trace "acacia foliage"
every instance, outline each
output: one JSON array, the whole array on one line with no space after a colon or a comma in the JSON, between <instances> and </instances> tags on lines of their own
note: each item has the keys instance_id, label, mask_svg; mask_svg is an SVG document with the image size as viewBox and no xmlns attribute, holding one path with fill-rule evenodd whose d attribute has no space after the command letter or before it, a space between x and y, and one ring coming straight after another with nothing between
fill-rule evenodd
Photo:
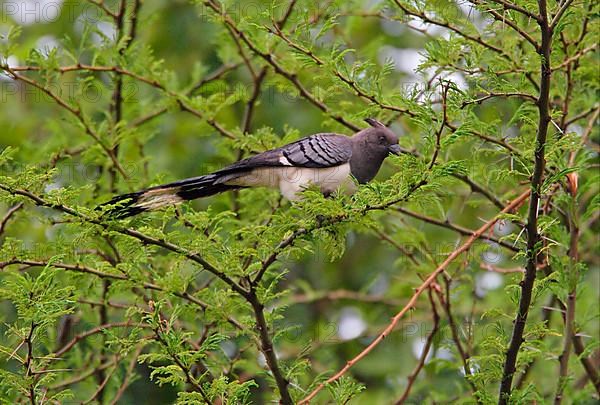
<instances>
[{"instance_id":1,"label":"acacia foliage","mask_svg":"<svg viewBox=\"0 0 600 405\"><path fill-rule=\"evenodd\" d=\"M369 344L413 295L415 287L476 230L529 188L533 194L521 209L507 215L448 266L389 336L315 396L315 402L385 403L395 401L503 402L557 401L585 403L598 395L598 167L598 4L594 2L499 1L396 1L182 2L121 0L64 4L57 19L19 26L19 10L3 9L4 38L0 43L2 84L0 196L5 214L1 224L3 334L1 340L0 398L6 403L135 402L144 394L145 401L189 403L300 402ZM326 198L308 189L303 200L290 205L269 189L244 190L125 220L110 220L93 208L113 195L207 172L255 152L275 147L313 132L330 131L349 134L364 126L364 117L378 117L400 134L404 155L389 159L377 180L360 188L356 195ZM59 45L40 49L39 37L52 31ZM405 63L418 52L420 62L413 68ZM516 316L526 326L521 334L512 322ZM359 334L343 334L350 321Z\"/></svg>"}]
</instances>

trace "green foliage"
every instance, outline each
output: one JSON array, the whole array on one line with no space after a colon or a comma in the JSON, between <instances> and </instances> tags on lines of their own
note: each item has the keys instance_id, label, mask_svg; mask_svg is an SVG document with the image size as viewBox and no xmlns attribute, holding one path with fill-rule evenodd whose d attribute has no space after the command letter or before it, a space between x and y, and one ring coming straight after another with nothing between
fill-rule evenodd
<instances>
[{"instance_id":1,"label":"green foliage","mask_svg":"<svg viewBox=\"0 0 600 405\"><path fill-rule=\"evenodd\" d=\"M551 42L547 140L539 144L542 57L526 37L541 44L538 1L456 3L448 1L223 1L109 0L101 2L63 2L55 19L40 14L32 22L21 8L3 7L0 28L0 211L0 362L0 403L133 403L224 404L285 402L302 400L368 346L408 302L422 281L477 230L532 185L542 145L545 163L536 218L537 241L525 228L530 220L528 202L506 214L449 265L385 339L314 397L314 403L390 403L407 394L407 403L496 403L518 308L524 297L522 270L530 259L537 269L524 330L509 403L551 402L562 388L562 403L586 403L598 397L581 364L599 354L598 165L598 3L547 2L549 18L557 16ZM354 133L368 116L390 124L406 153L388 158L377 178L351 195L340 192L327 197L310 187L299 201L285 202L275 190L245 189L122 220L108 218L95 208L112 196L216 170L231 162L317 132ZM571 327L576 335L564 375L558 370L564 355L567 311L575 305ZM429 352L419 370L420 351L435 322L432 304L441 318Z\"/></svg>"}]
</instances>

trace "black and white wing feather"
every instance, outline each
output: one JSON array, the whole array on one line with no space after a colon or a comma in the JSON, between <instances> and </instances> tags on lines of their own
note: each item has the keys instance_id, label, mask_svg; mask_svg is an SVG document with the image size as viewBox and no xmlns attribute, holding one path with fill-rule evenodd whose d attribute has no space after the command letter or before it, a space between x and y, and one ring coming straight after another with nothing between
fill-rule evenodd
<instances>
[{"instance_id":1,"label":"black and white wing feather","mask_svg":"<svg viewBox=\"0 0 600 405\"><path fill-rule=\"evenodd\" d=\"M342 135L330 133L322 133L306 137L294 142L278 148L261 153L235 163L220 170L214 173L230 173L239 170L249 170L254 168L284 166L315 168L326 168L341 165L348 162L352 155L352 148L350 138Z\"/></svg>"}]
</instances>

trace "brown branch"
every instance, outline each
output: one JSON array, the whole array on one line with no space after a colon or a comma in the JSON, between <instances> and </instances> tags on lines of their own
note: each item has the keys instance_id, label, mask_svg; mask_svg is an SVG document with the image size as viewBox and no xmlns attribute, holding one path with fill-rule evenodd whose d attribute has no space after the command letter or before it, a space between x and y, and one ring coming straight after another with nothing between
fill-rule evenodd
<instances>
[{"instance_id":1,"label":"brown branch","mask_svg":"<svg viewBox=\"0 0 600 405\"><path fill-rule=\"evenodd\" d=\"M527 229L526 271L521 284L521 292L518 311L514 322L512 335L506 354L498 401L499 405L505 405L509 402L513 377L516 370L516 363L520 348L524 340L523 335L532 299L532 293L537 271L537 264L540 258L540 236L538 232L538 207L541 196L543 177L545 169L545 146L549 123L551 118L549 114L549 98L551 74L551 48L553 31L548 24L546 0L538 0L539 12L543 19L540 23L542 42L538 51L542 59L540 69L541 79L540 94L538 100L539 119L534 156L535 160L533 175L531 179L531 197L529 203Z\"/></svg>"},{"instance_id":2,"label":"brown branch","mask_svg":"<svg viewBox=\"0 0 600 405\"><path fill-rule=\"evenodd\" d=\"M186 97L191 95L208 83L219 79L228 73L241 65L241 63L236 63L234 64L225 64L205 77L201 79L188 90L184 94ZM162 107L132 121L130 125L134 127L142 125L163 114L168 111L168 107Z\"/></svg>"},{"instance_id":3,"label":"brown branch","mask_svg":"<svg viewBox=\"0 0 600 405\"><path fill-rule=\"evenodd\" d=\"M477 403L480 403L476 396L477 388L473 382L469 378L472 374L469 364L470 353L463 347L458 331L458 327L455 321L452 311L450 290L451 280L448 276L444 276L445 288L445 297L439 289L436 292L448 319L448 322L452 336L454 342L462 362L465 377L473 392L473 396L477 399Z\"/></svg>"},{"instance_id":4,"label":"brown branch","mask_svg":"<svg viewBox=\"0 0 600 405\"><path fill-rule=\"evenodd\" d=\"M274 58L273 54L269 52L261 51L255 43L251 41L245 33L239 29L231 17L221 9L221 7L216 1L210 0L202 2L220 16L223 23L235 31L239 37L253 53L265 60L268 64L272 66L276 73L290 81L299 92L301 96L307 100L336 121L354 131L359 131L361 128L345 119L342 115L334 113L328 106L305 88L298 78L297 74L288 71Z\"/></svg>"},{"instance_id":5,"label":"brown branch","mask_svg":"<svg viewBox=\"0 0 600 405\"><path fill-rule=\"evenodd\" d=\"M144 324L131 322L130 320L125 322L115 322L104 324L98 326L81 333L72 338L67 344L52 354L53 357L60 357L70 350L80 341L88 337L98 333L102 333L104 330L112 328L125 328L130 327L149 328L149 326Z\"/></svg>"},{"instance_id":6,"label":"brown branch","mask_svg":"<svg viewBox=\"0 0 600 405\"><path fill-rule=\"evenodd\" d=\"M110 109L113 114L113 119L115 126L122 118L122 85L123 83L121 74L116 71L115 80L115 87L111 99ZM119 43L124 35L123 31L124 31L125 16L127 8L127 4L126 0L120 0L119 10L115 19L116 23L116 42ZM128 40L127 43L122 47L118 49L118 56L122 58L130 42ZM112 148L118 150L118 145L116 145ZM139 4L138 0L134 3Z\"/></svg>"},{"instance_id":7,"label":"brown branch","mask_svg":"<svg viewBox=\"0 0 600 405\"><path fill-rule=\"evenodd\" d=\"M206 403L209 404L211 403L206 393L200 384L193 376L189 368L185 366L179 357L177 353L174 353L170 350L169 345L161 335L162 331L158 328L154 329L155 334L155 338L163 347L167 353L181 370L184 374L188 383L193 387L195 391L199 392Z\"/></svg>"},{"instance_id":8,"label":"brown branch","mask_svg":"<svg viewBox=\"0 0 600 405\"><path fill-rule=\"evenodd\" d=\"M552 19L551 23L550 24L550 30L554 30L565 12L571 4L572 4L573 0L564 0L562 4L557 12Z\"/></svg>"},{"instance_id":9,"label":"brown branch","mask_svg":"<svg viewBox=\"0 0 600 405\"><path fill-rule=\"evenodd\" d=\"M599 397L600 395L600 376L598 372L598 368L589 360L591 359L584 357L585 347L582 340L581 335L573 335L573 342L574 350L578 357L580 361L590 380L594 386Z\"/></svg>"},{"instance_id":10,"label":"brown branch","mask_svg":"<svg viewBox=\"0 0 600 405\"><path fill-rule=\"evenodd\" d=\"M592 45L583 49L575 54L564 60L563 62L556 66L552 68L552 71L556 71L568 66L582 58L585 55L590 52L595 51L597 47L598 49L598 44L596 43Z\"/></svg>"},{"instance_id":11,"label":"brown branch","mask_svg":"<svg viewBox=\"0 0 600 405\"><path fill-rule=\"evenodd\" d=\"M116 66L98 66L82 64L78 64L69 66L63 66L55 70L62 73L82 70L96 72L114 72L131 77L160 90L175 99L181 110L188 112L197 117L204 120L222 135L231 139L236 139L236 136L222 126L212 118L208 118L200 111L188 105L182 96L170 90L156 79L148 78L129 70ZM19 79L36 86L37 87L48 94L53 98L62 106L68 109L78 117L82 114L79 110L75 109L36 82L24 76L12 73L13 76L17 75ZM10 71L16 72L21 71L39 71L41 67L33 66L22 66L11 68L0 65L0 69L3 69L10 73ZM112 159L114 160L114 154Z\"/></svg>"},{"instance_id":12,"label":"brown branch","mask_svg":"<svg viewBox=\"0 0 600 405\"><path fill-rule=\"evenodd\" d=\"M269 332L269 329L264 314L264 304L261 303L256 295L254 288L253 288L246 298L251 305L253 309L259 334L260 343L260 349L264 356L268 366L272 373L278 388L281 398L280 403L286 405L294 404L288 389L289 383L281 371Z\"/></svg>"},{"instance_id":13,"label":"brown branch","mask_svg":"<svg viewBox=\"0 0 600 405\"><path fill-rule=\"evenodd\" d=\"M485 188L481 185L477 183L466 175L457 174L453 174L453 178L454 177L462 181L469 186L472 192L476 192L484 196L498 208L502 209L504 205L503 204L498 197L493 194L493 192Z\"/></svg>"},{"instance_id":14,"label":"brown branch","mask_svg":"<svg viewBox=\"0 0 600 405\"><path fill-rule=\"evenodd\" d=\"M414 212L401 207L396 207L395 210L401 213L427 223L445 228L456 232L464 236L470 236L475 232L472 230L452 223L447 220L443 221ZM514 252L521 251L509 243L502 241L495 237L490 235L483 235L480 239L488 240Z\"/></svg>"},{"instance_id":15,"label":"brown branch","mask_svg":"<svg viewBox=\"0 0 600 405\"><path fill-rule=\"evenodd\" d=\"M478 239L498 221L500 215L516 210L527 198L531 194L528 190L515 199L500 212L500 214L487 222L481 227L462 245L450 254L423 282L417 289L406 305L393 318L386 328L364 349L356 356L347 362L345 366L333 376L318 385L315 389L299 402L299 405L307 404L324 388L326 384L330 384L336 381L358 362L364 358L392 332L400 320L416 303L419 297L434 281L446 268L452 262L463 253L467 251L477 239Z\"/></svg>"},{"instance_id":16,"label":"brown branch","mask_svg":"<svg viewBox=\"0 0 600 405\"><path fill-rule=\"evenodd\" d=\"M269 268L277 259L278 257L285 249L293 244L297 238L310 232L302 227L294 232L288 237L281 241L271 254L266 259L262 261L262 265L260 269L253 280L252 279L252 284L258 284L263 277L265 273Z\"/></svg>"},{"instance_id":17,"label":"brown branch","mask_svg":"<svg viewBox=\"0 0 600 405\"><path fill-rule=\"evenodd\" d=\"M18 69L25 70L39 70L39 68L29 67L25 67L28 69L16 68L12 68L6 65L0 65L0 70L4 70L13 78L36 88L52 98L56 103L74 116L81 124L88 135L93 138L106 154L124 179L128 179L128 176L118 161L111 148L104 144L100 136L93 130L80 109L72 106L52 91L36 81L17 73Z\"/></svg>"},{"instance_id":18,"label":"brown branch","mask_svg":"<svg viewBox=\"0 0 600 405\"><path fill-rule=\"evenodd\" d=\"M516 11L524 15L533 20L537 21L541 20L539 16L520 6L511 2L503 0L491 0L494 2L499 4L503 6L504 9L508 9Z\"/></svg>"},{"instance_id":19,"label":"brown branch","mask_svg":"<svg viewBox=\"0 0 600 405\"><path fill-rule=\"evenodd\" d=\"M128 309L132 307L134 305L130 304L126 305L127 304L122 304L108 301L100 302L79 298L76 302L89 305L93 307L100 306L106 306L117 309Z\"/></svg>"},{"instance_id":20,"label":"brown branch","mask_svg":"<svg viewBox=\"0 0 600 405\"><path fill-rule=\"evenodd\" d=\"M235 45L238 50L238 53L242 59L250 74L253 80L256 80L257 75L246 53L239 40L239 36L238 36L236 31L233 30L230 26L226 26L226 28L230 34L231 37Z\"/></svg>"},{"instance_id":21,"label":"brown branch","mask_svg":"<svg viewBox=\"0 0 600 405\"><path fill-rule=\"evenodd\" d=\"M572 75L574 70L578 69L579 62L577 61L576 63L567 65L567 69L564 73L565 75L566 87L563 98L562 108L562 112L559 125L560 131L563 135L567 131L566 120L568 115L571 102L572 93L574 85ZM560 32L560 41L562 45L563 51L568 56L568 44L564 32Z\"/></svg>"},{"instance_id":22,"label":"brown branch","mask_svg":"<svg viewBox=\"0 0 600 405\"><path fill-rule=\"evenodd\" d=\"M435 135L435 145L434 152L429 165L428 166L428 170L431 171L435 164L439 153L441 148L441 136L446 125L448 121L447 106L447 97L450 86L450 83L442 84L442 105L443 115L441 123L439 128Z\"/></svg>"},{"instance_id":23,"label":"brown branch","mask_svg":"<svg viewBox=\"0 0 600 405\"><path fill-rule=\"evenodd\" d=\"M108 8L105 3L104 0L88 0L86 1L92 4L93 4L98 7L102 10L108 15L114 19L118 18L117 17L117 14Z\"/></svg>"},{"instance_id":24,"label":"brown branch","mask_svg":"<svg viewBox=\"0 0 600 405\"><path fill-rule=\"evenodd\" d=\"M508 150L512 154L520 157L524 157L523 153L502 139L497 139L474 130L468 131L477 137L490 143L495 144L503 148ZM458 130L459 127L447 121L446 126L454 132Z\"/></svg>"},{"instance_id":25,"label":"brown branch","mask_svg":"<svg viewBox=\"0 0 600 405\"><path fill-rule=\"evenodd\" d=\"M11 207L7 212L0 222L0 236L4 233L7 223L11 218L14 214L22 208L24 204L20 202Z\"/></svg>"},{"instance_id":26,"label":"brown branch","mask_svg":"<svg viewBox=\"0 0 600 405\"><path fill-rule=\"evenodd\" d=\"M411 260L413 264L417 265L419 264L415 257L416 256L405 248L405 247L398 243L389 236L383 232L379 230L374 226L370 228L377 234L380 239L387 242L394 247Z\"/></svg>"},{"instance_id":27,"label":"brown branch","mask_svg":"<svg viewBox=\"0 0 600 405\"><path fill-rule=\"evenodd\" d=\"M429 300L431 305L433 326L431 331L428 335L416 366L407 378L407 385L403 393L400 398L395 404L398 405L404 404L409 395L413 385L426 362L429 353L433 344L434 338L439 329L439 325L440 317L437 311L435 302L434 301L432 293L432 287L429 287Z\"/></svg>"},{"instance_id":28,"label":"brown branch","mask_svg":"<svg viewBox=\"0 0 600 405\"><path fill-rule=\"evenodd\" d=\"M85 371L79 370L72 370L77 373L76 377L66 380L60 382L47 388L49 390L58 390L64 388L82 381L90 377L99 370L104 370L113 366L117 364L117 359L113 357L113 359L102 364L93 367Z\"/></svg>"},{"instance_id":29,"label":"brown branch","mask_svg":"<svg viewBox=\"0 0 600 405\"><path fill-rule=\"evenodd\" d=\"M368 303L383 304L391 306L398 306L401 301L377 295L371 295L349 290L333 290L331 291L317 291L301 294L295 294L291 296L283 301L285 305L294 304L312 303L319 301L326 301L349 300Z\"/></svg>"},{"instance_id":30,"label":"brown branch","mask_svg":"<svg viewBox=\"0 0 600 405\"><path fill-rule=\"evenodd\" d=\"M593 10L595 5L595 1L589 1L586 15L582 24L582 28L580 34L578 38L574 43L575 46L579 47L582 43L589 31L588 29L589 27L590 16L594 16Z\"/></svg>"},{"instance_id":31,"label":"brown branch","mask_svg":"<svg viewBox=\"0 0 600 405\"><path fill-rule=\"evenodd\" d=\"M494 272L503 274L518 273L523 273L525 272L524 268L520 267L508 268L502 268L486 263L481 263L479 267L490 272Z\"/></svg>"},{"instance_id":32,"label":"brown branch","mask_svg":"<svg viewBox=\"0 0 600 405\"><path fill-rule=\"evenodd\" d=\"M567 127L577 121L585 118L589 115L594 113L595 115L596 113L596 119L599 112L600 114L600 105L596 105L574 116L568 120L567 119L565 124Z\"/></svg>"},{"instance_id":33,"label":"brown branch","mask_svg":"<svg viewBox=\"0 0 600 405\"><path fill-rule=\"evenodd\" d=\"M297 2L297 0L290 0L286 9L284 13L281 17L276 23L276 27L283 28L286 23L291 15L292 12Z\"/></svg>"},{"instance_id":34,"label":"brown branch","mask_svg":"<svg viewBox=\"0 0 600 405\"><path fill-rule=\"evenodd\" d=\"M33 340L34 330L36 329L37 325L32 321L30 325L30 329L24 341L27 349L27 353L24 364L25 369L25 379L32 377L35 372L33 370ZM35 382L35 377L33 381L28 382L28 394L30 401L31 405L36 405Z\"/></svg>"},{"instance_id":35,"label":"brown branch","mask_svg":"<svg viewBox=\"0 0 600 405\"><path fill-rule=\"evenodd\" d=\"M103 379L93 394L86 401L82 401L80 405L85 405L90 403L95 400L102 401L104 389L118 368L118 362L120 358L119 354L115 355L116 361L115 365L109 373L105 375L103 373ZM97 370L97 372L102 371L103 372L103 370Z\"/></svg>"},{"instance_id":36,"label":"brown branch","mask_svg":"<svg viewBox=\"0 0 600 405\"><path fill-rule=\"evenodd\" d=\"M537 102L537 98L532 95L526 93L516 92L512 92L496 93L490 92L488 95L472 100L462 102L461 109L468 105L473 104L480 104L484 101L494 98L503 97L501 98L516 97L520 98L534 102Z\"/></svg>"},{"instance_id":37,"label":"brown branch","mask_svg":"<svg viewBox=\"0 0 600 405\"><path fill-rule=\"evenodd\" d=\"M487 13L491 14L495 20L507 25L520 35L524 39L532 45L536 51L539 51L540 46L535 40L532 36L523 29L517 25L517 23L496 11L495 9L489 7L484 9ZM472 3L483 7L486 6L483 0L468 0Z\"/></svg>"},{"instance_id":38,"label":"brown branch","mask_svg":"<svg viewBox=\"0 0 600 405\"><path fill-rule=\"evenodd\" d=\"M116 41L118 45L124 38L124 42L118 50L118 54L119 58L123 58L125 54L135 37L137 21L137 15L141 4L141 0L134 0L131 12L127 13L127 0L121 0L118 13L115 19L116 31ZM123 83L123 78L122 74L117 72L115 75L115 86L111 98L111 102L109 106L109 111L111 111L113 116L113 129L120 123L123 117L123 99L122 95ZM130 15L130 30L126 37L124 33L125 18L126 14ZM115 192L115 174L113 168L109 171L111 178L111 191ZM117 158L119 154L119 144L115 143L112 148L112 152ZM99 397L100 402L102 402L102 397Z\"/></svg>"},{"instance_id":39,"label":"brown branch","mask_svg":"<svg viewBox=\"0 0 600 405\"><path fill-rule=\"evenodd\" d=\"M570 211L568 217L568 222L570 234L570 241L568 254L570 259L570 265L568 270L569 290L567 297L564 323L563 342L563 350L559 358L559 379L554 399L554 405L560 405L562 401L564 389L566 385L568 376L569 359L571 351L572 342L575 335L575 319L577 288L579 276L577 267L579 260L579 251L578 247L580 232L578 222L578 213L577 190L576 185L571 185L571 201ZM570 160L574 159L574 152L572 152ZM570 161L570 167L574 163Z\"/></svg>"},{"instance_id":40,"label":"brown branch","mask_svg":"<svg viewBox=\"0 0 600 405\"><path fill-rule=\"evenodd\" d=\"M112 405L116 405L128 386L132 381L132 377L134 373L138 358L140 354L144 347L143 345L140 345L134 354L127 368L125 376L114 397L110 403Z\"/></svg>"}]
</instances>

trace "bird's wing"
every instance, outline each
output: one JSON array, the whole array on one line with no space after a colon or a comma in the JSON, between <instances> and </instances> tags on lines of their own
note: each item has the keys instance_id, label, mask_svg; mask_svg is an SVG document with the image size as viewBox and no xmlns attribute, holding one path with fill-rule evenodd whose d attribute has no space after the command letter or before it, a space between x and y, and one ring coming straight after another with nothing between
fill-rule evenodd
<instances>
[{"instance_id":1,"label":"bird's wing","mask_svg":"<svg viewBox=\"0 0 600 405\"><path fill-rule=\"evenodd\" d=\"M351 139L345 136L334 134L315 134L280 148L283 158L279 161L284 165L289 166L315 168L324 168L336 166L346 163L350 160L352 153Z\"/></svg>"},{"instance_id":2,"label":"bird's wing","mask_svg":"<svg viewBox=\"0 0 600 405\"><path fill-rule=\"evenodd\" d=\"M306 137L294 142L278 148L264 152L237 162L218 171L214 174L224 173L222 174L232 173L240 171L249 171L256 168L269 167L294 167L317 168L327 168L341 165L348 162L352 155L352 148L350 138L343 135L328 133L321 133Z\"/></svg>"}]
</instances>

